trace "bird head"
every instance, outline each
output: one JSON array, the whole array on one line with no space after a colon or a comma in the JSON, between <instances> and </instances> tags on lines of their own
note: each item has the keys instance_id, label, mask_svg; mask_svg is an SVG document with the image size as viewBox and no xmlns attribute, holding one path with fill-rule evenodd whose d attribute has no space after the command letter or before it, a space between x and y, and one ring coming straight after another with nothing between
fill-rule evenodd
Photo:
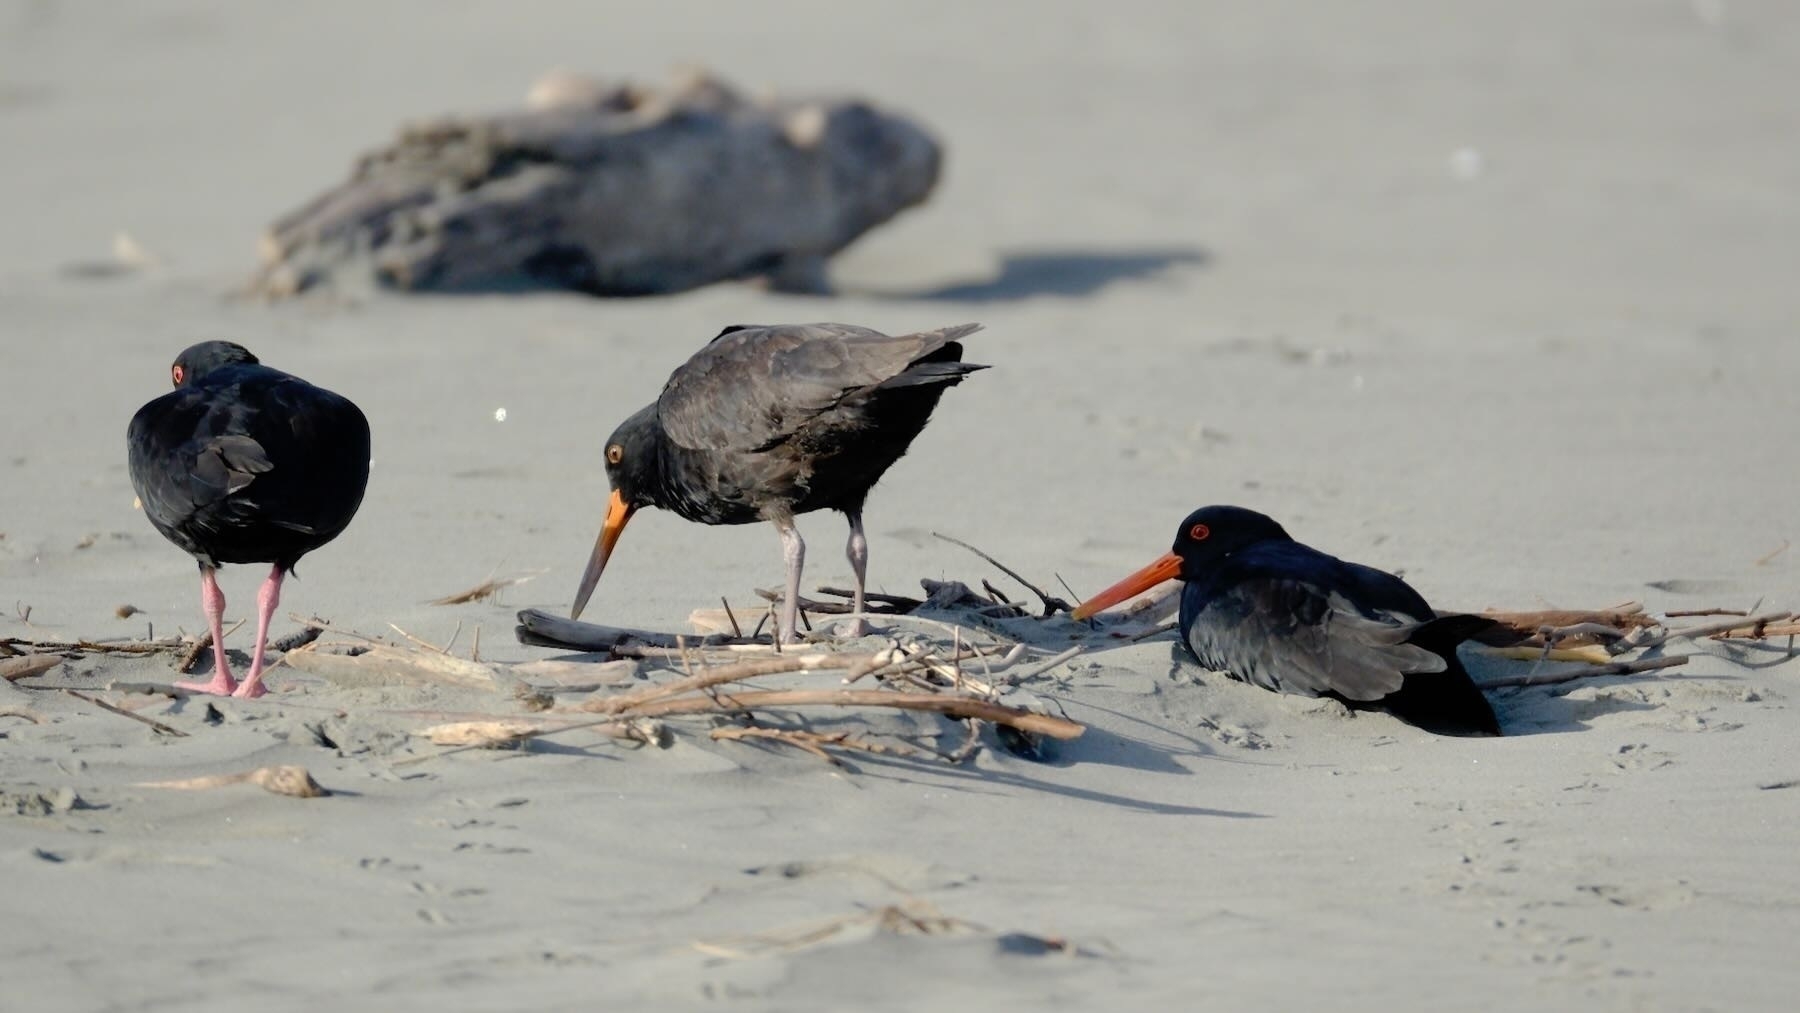
<instances>
[{"instance_id":1,"label":"bird head","mask_svg":"<svg viewBox=\"0 0 1800 1013\"><path fill-rule=\"evenodd\" d=\"M260 361L244 346L229 341L209 341L190 346L179 354L170 370L172 385L177 388L195 383L212 371L231 365L256 364Z\"/></svg>"},{"instance_id":2,"label":"bird head","mask_svg":"<svg viewBox=\"0 0 1800 1013\"><path fill-rule=\"evenodd\" d=\"M641 410L622 423L606 441L604 453L605 468L611 489L606 517L581 580L570 618L578 618L594 590L621 533L635 511L643 506L654 506L652 477L659 466L658 435L660 431L653 404Z\"/></svg>"},{"instance_id":3,"label":"bird head","mask_svg":"<svg viewBox=\"0 0 1800 1013\"><path fill-rule=\"evenodd\" d=\"M1265 515L1245 508L1225 505L1212 505L1195 510L1180 523L1172 549L1142 568L1087 600L1072 613L1074 619L1084 619L1171 579L1193 580L1199 578L1232 554L1250 545L1266 541L1287 541L1291 538L1278 523Z\"/></svg>"}]
</instances>

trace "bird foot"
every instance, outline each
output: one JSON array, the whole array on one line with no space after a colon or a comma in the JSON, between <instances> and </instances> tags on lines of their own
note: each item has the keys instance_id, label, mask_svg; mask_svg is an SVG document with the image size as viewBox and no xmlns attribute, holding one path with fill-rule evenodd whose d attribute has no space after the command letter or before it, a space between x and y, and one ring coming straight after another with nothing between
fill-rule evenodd
<instances>
[{"instance_id":1,"label":"bird foot","mask_svg":"<svg viewBox=\"0 0 1800 1013\"><path fill-rule=\"evenodd\" d=\"M239 684L231 694L234 698L245 699L253 699L265 695L268 691L259 677L250 677Z\"/></svg>"},{"instance_id":2,"label":"bird foot","mask_svg":"<svg viewBox=\"0 0 1800 1013\"><path fill-rule=\"evenodd\" d=\"M228 671L218 671L210 681L178 681L173 684L175 688L197 693L225 696L234 695L240 686Z\"/></svg>"}]
</instances>

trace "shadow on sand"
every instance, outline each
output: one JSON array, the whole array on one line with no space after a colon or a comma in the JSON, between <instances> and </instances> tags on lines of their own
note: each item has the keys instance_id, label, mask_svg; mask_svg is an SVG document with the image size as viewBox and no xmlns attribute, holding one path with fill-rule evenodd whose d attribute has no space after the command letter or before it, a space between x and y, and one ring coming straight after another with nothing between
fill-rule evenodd
<instances>
[{"instance_id":1,"label":"shadow on sand","mask_svg":"<svg viewBox=\"0 0 1800 1013\"><path fill-rule=\"evenodd\" d=\"M979 281L953 283L922 291L881 293L893 298L972 303L1022 300L1041 295L1088 296L1117 282L1153 278L1181 265L1202 265L1212 259L1207 252L1195 247L1166 247L1131 250L1101 251L1062 249L1002 252L999 276Z\"/></svg>"}]
</instances>

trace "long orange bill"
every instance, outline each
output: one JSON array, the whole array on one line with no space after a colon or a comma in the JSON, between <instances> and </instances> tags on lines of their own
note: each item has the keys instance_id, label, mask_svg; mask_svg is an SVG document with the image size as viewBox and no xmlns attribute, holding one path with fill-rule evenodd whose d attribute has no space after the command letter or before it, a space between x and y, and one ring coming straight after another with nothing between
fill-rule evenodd
<instances>
[{"instance_id":1,"label":"long orange bill","mask_svg":"<svg viewBox=\"0 0 1800 1013\"><path fill-rule=\"evenodd\" d=\"M619 537L636 508L626 503L618 491L613 490L610 497L608 510L603 526L582 577L571 613L571 618L579 618L600 578Z\"/></svg>"},{"instance_id":2,"label":"long orange bill","mask_svg":"<svg viewBox=\"0 0 1800 1013\"><path fill-rule=\"evenodd\" d=\"M1071 614L1074 619L1082 620L1148 590L1157 585L1180 575L1181 558L1171 551L1153 562L1087 600Z\"/></svg>"}]
</instances>

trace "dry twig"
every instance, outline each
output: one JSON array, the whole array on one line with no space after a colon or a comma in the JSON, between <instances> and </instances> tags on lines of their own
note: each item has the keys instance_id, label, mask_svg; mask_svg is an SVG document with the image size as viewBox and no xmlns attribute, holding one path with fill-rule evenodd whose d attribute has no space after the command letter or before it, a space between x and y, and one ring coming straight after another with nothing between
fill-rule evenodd
<instances>
[{"instance_id":1,"label":"dry twig","mask_svg":"<svg viewBox=\"0 0 1800 1013\"><path fill-rule=\"evenodd\" d=\"M976 699L942 693L903 693L880 690L757 690L707 696L691 696L652 701L632 707L628 713L642 717L714 712L739 712L770 708L821 706L842 707L880 707L938 713L957 718L971 717L1062 740L1078 738L1086 728L1069 720Z\"/></svg>"},{"instance_id":2,"label":"dry twig","mask_svg":"<svg viewBox=\"0 0 1800 1013\"><path fill-rule=\"evenodd\" d=\"M183 651L177 663L177 672L190 673L206 650L212 646L212 637L210 629L194 639L189 647ZM227 638L243 625L246 620L239 620L223 632L223 636Z\"/></svg>"},{"instance_id":3,"label":"dry twig","mask_svg":"<svg viewBox=\"0 0 1800 1013\"><path fill-rule=\"evenodd\" d=\"M1703 636L1715 639L1762 639L1769 636L1791 635L1800 629L1800 624L1788 621L1793 619L1793 613L1789 612L1742 618L1727 626L1725 620L1711 626L1725 626L1721 629L1701 627L1679 631L1676 635L1694 638Z\"/></svg>"},{"instance_id":4,"label":"dry twig","mask_svg":"<svg viewBox=\"0 0 1800 1013\"><path fill-rule=\"evenodd\" d=\"M1011 674L1001 680L1004 684L1015 685L1029 680L1073 659L1086 649L1077 644L1021 673Z\"/></svg>"},{"instance_id":5,"label":"dry twig","mask_svg":"<svg viewBox=\"0 0 1800 1013\"><path fill-rule=\"evenodd\" d=\"M1481 689L1520 687L1555 684L1595 677L1636 674L1685 665L1691 658L1687 655L1672 655L1658 658L1645 658L1552 673L1531 673L1480 682Z\"/></svg>"},{"instance_id":6,"label":"dry twig","mask_svg":"<svg viewBox=\"0 0 1800 1013\"><path fill-rule=\"evenodd\" d=\"M508 587L524 583L547 572L547 570L539 570L505 578L489 578L469 588L430 601L426 604L437 606L457 605L492 599L497 601L498 592Z\"/></svg>"},{"instance_id":7,"label":"dry twig","mask_svg":"<svg viewBox=\"0 0 1800 1013\"><path fill-rule=\"evenodd\" d=\"M203 653L211 646L212 638L210 629L193 640L191 645L181 653L176 662L176 670L181 673L191 673Z\"/></svg>"},{"instance_id":8,"label":"dry twig","mask_svg":"<svg viewBox=\"0 0 1800 1013\"><path fill-rule=\"evenodd\" d=\"M187 733L164 723L116 706L96 697L90 696L73 689L63 688L61 692L92 704L106 711L146 724L159 734L175 737L187 737Z\"/></svg>"},{"instance_id":9,"label":"dry twig","mask_svg":"<svg viewBox=\"0 0 1800 1013\"><path fill-rule=\"evenodd\" d=\"M1018 572L1003 564L989 554L962 540L934 531L933 536L964 548L991 564L1032 592L1043 603L1042 617L1047 618L1059 612L1069 612L1073 609L1064 599L1048 595L1041 589L1021 576Z\"/></svg>"},{"instance_id":10,"label":"dry twig","mask_svg":"<svg viewBox=\"0 0 1800 1013\"><path fill-rule=\"evenodd\" d=\"M1774 623L1743 629L1734 629L1711 634L1711 640L1742 639L1760 640L1773 637L1788 636L1800 636L1800 622L1790 622L1788 623Z\"/></svg>"},{"instance_id":11,"label":"dry twig","mask_svg":"<svg viewBox=\"0 0 1800 1013\"><path fill-rule=\"evenodd\" d=\"M895 611L908 612L915 610L924 604L923 600L911 597L870 591L865 591L864 597L866 612L872 605L886 605L893 606ZM854 590L827 586L817 587L818 593L846 599L854 599Z\"/></svg>"},{"instance_id":12,"label":"dry twig","mask_svg":"<svg viewBox=\"0 0 1800 1013\"><path fill-rule=\"evenodd\" d=\"M760 739L779 742L804 750L835 766L842 764L826 750L837 749L856 751L879 755L915 756L914 750L872 742L852 736L849 732L821 733L796 729L779 729L756 726L717 728L709 732L711 739L738 741L746 739Z\"/></svg>"},{"instance_id":13,"label":"dry twig","mask_svg":"<svg viewBox=\"0 0 1800 1013\"><path fill-rule=\"evenodd\" d=\"M18 638L0 638L0 648L22 647L30 649L30 653L147 655L178 652L188 647L188 641L177 636L155 640L89 640L85 639L67 640L29 640Z\"/></svg>"},{"instance_id":14,"label":"dry twig","mask_svg":"<svg viewBox=\"0 0 1800 1013\"><path fill-rule=\"evenodd\" d=\"M1754 631L1792 618L1793 614L1790 610L1759 614L1745 618L1733 617L1685 628L1667 631L1660 636L1652 638L1641 646L1654 646L1667 640L1676 638L1699 639L1740 630Z\"/></svg>"},{"instance_id":15,"label":"dry twig","mask_svg":"<svg viewBox=\"0 0 1800 1013\"><path fill-rule=\"evenodd\" d=\"M1638 603L1627 603L1613 610L1580 610L1484 611L1479 614L1500 624L1494 629L1476 636L1475 641L1497 647L1562 645L1566 642L1597 643L1626 637L1637 630L1661 626L1658 617L1645 613Z\"/></svg>"},{"instance_id":16,"label":"dry twig","mask_svg":"<svg viewBox=\"0 0 1800 1013\"><path fill-rule=\"evenodd\" d=\"M759 676L801 671L853 668L860 663L886 658L889 652L879 652L874 655L850 655L825 652L789 654L776 658L751 660L713 668L699 675L661 684L653 684L632 692L583 701L576 709L593 713L621 713L655 701Z\"/></svg>"}]
</instances>

